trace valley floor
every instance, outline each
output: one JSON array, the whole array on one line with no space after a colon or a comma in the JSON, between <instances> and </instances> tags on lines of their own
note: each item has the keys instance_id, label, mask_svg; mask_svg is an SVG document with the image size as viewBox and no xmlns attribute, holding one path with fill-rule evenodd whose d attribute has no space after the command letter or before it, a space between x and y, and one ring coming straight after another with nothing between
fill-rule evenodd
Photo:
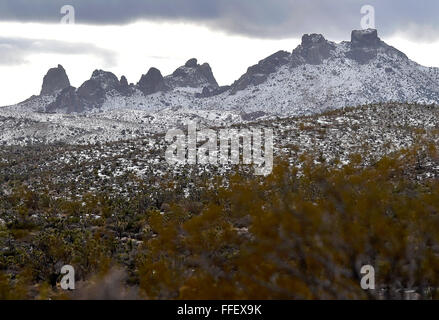
<instances>
[{"instance_id":1,"label":"valley floor","mask_svg":"<svg viewBox=\"0 0 439 320\"><path fill-rule=\"evenodd\" d=\"M125 122L114 119L114 132L125 129L125 135L97 134L96 119L44 114L28 116L2 114L0 160L0 298L62 298L67 296L59 287L60 268L68 263L75 267L79 289L68 298L97 298L101 297L163 299L270 299L274 298L323 299L405 298L409 290L412 298L437 298L439 259L439 152L439 108L435 106L400 104L395 103L342 109L307 117L261 119L255 122L235 123L234 128L272 128L274 132L275 160L273 173L266 177L253 176L253 168L244 166L169 166L165 160L166 143L163 130L154 132L143 124L137 133L132 120ZM360 267L369 264L376 267L378 290L367 292L360 288ZM112 282L111 286L100 286L101 281ZM211 126L212 122L204 121L201 126ZM97 140L89 139L94 133Z\"/></svg>"}]
</instances>

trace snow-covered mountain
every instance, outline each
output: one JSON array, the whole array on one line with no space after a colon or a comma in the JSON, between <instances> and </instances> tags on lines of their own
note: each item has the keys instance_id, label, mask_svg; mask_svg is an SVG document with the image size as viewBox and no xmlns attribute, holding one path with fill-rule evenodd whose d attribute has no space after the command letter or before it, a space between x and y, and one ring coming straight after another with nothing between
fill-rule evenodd
<instances>
[{"instance_id":1,"label":"snow-covered mountain","mask_svg":"<svg viewBox=\"0 0 439 320\"><path fill-rule=\"evenodd\" d=\"M123 75L120 80L113 73L100 70L94 71L90 79L77 89L70 86L68 78L62 66L50 70L44 79L43 88L39 96L35 96L17 105L18 109L32 111L64 113L92 113L117 109L130 109L154 111L175 107L210 110L227 110L241 114L255 113L287 116L318 113L325 110L371 103L396 101L400 102L439 103L439 69L424 67L412 61L403 53L388 45L379 38L376 30L352 31L351 40L339 43L330 42L318 34L304 35L301 44L292 52L280 51L262 60L256 65L249 67L247 72L230 86L219 87L210 67L207 63L201 65L193 58L170 75L164 77L158 69L152 68L142 76L137 84L129 84Z\"/></svg>"},{"instance_id":2,"label":"snow-covered mountain","mask_svg":"<svg viewBox=\"0 0 439 320\"><path fill-rule=\"evenodd\" d=\"M318 34L304 35L301 44L291 53L281 51L263 60L257 65L250 67L245 75L233 84L229 92L214 99L216 103L220 103L227 108L244 110L248 112L261 111L285 115L313 114L329 109L373 103L396 101L400 102L435 103L439 102L439 69L424 67L408 59L406 55L379 39L376 30L352 31L351 41L337 44L326 40L323 36Z\"/></svg>"},{"instance_id":3,"label":"snow-covered mountain","mask_svg":"<svg viewBox=\"0 0 439 320\"><path fill-rule=\"evenodd\" d=\"M325 111L344 107L386 102L429 104L439 104L439 69L424 67L408 59L406 55L379 39L376 30L352 31L351 42L332 43L319 34L304 35L301 44L292 52L279 51L248 68L247 72L231 85L220 88L208 63L200 64L193 58L169 75L163 76L157 68L150 68L135 85L122 76L119 80L113 73L95 69L90 79L77 88L71 86L66 72L62 66L50 69L44 79L40 95L34 96L19 104L0 108L0 128L4 129L0 137L0 143L15 144L62 142L81 144L129 139L141 136L166 132L170 128L181 127L189 120L195 121L201 126L210 127L227 126L243 123L314 114L320 114Z\"/></svg>"},{"instance_id":4,"label":"snow-covered mountain","mask_svg":"<svg viewBox=\"0 0 439 320\"><path fill-rule=\"evenodd\" d=\"M43 81L43 88L40 95L32 97L16 106L19 110L57 113L93 113L97 111L112 109L122 109L159 110L171 106L180 106L179 101L185 101L181 105L192 106L192 101L202 93L203 89L209 92L220 89L215 79L210 66L206 63L199 65L196 59L190 59L185 65L178 68L170 75L163 77L158 69L152 68L145 74L141 78L137 84L130 84L124 75L119 80L113 73L101 70L95 70L92 74L90 79L86 81L78 88L72 87L64 69L61 65L49 70Z\"/></svg>"}]
</instances>

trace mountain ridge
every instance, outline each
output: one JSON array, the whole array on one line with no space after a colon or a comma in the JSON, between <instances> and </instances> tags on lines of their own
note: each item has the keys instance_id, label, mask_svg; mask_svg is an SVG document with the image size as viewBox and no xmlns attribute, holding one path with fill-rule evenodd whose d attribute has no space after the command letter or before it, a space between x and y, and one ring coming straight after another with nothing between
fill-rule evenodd
<instances>
[{"instance_id":1,"label":"mountain ridge","mask_svg":"<svg viewBox=\"0 0 439 320\"><path fill-rule=\"evenodd\" d=\"M43 82L42 94L31 98L18 105L33 111L63 113L77 113L103 111L115 109L160 110L170 107L179 107L208 110L217 109L248 113L260 112L279 115L292 115L311 114L327 110L370 103L389 102L439 103L439 69L424 67L409 59L404 53L382 41L376 29L352 30L351 40L338 43L329 41L321 34L303 34L302 43L291 52L279 51L249 67L241 77L229 86L219 86L208 63L198 64L197 59L192 58L168 76L163 76L159 69L151 68L141 78L137 84L128 84L126 77L117 78L113 73L101 70L95 70L90 79L84 82L78 89L71 87L64 69L59 65L57 69L50 69Z\"/></svg>"}]
</instances>

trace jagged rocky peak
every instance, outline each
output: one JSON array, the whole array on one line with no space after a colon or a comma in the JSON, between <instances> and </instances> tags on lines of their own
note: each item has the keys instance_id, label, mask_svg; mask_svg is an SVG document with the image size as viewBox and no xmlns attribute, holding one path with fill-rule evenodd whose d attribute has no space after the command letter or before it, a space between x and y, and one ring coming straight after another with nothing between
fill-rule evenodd
<instances>
[{"instance_id":1,"label":"jagged rocky peak","mask_svg":"<svg viewBox=\"0 0 439 320\"><path fill-rule=\"evenodd\" d=\"M219 87L217 82L214 76L211 68L208 63L201 64L203 65L198 64L198 59L192 58L186 62L184 66L180 67L174 71L172 75L165 77L165 82L170 88L183 87L201 88L208 87L214 89Z\"/></svg>"},{"instance_id":2,"label":"jagged rocky peak","mask_svg":"<svg viewBox=\"0 0 439 320\"><path fill-rule=\"evenodd\" d=\"M303 64L303 63L316 65L324 63L322 62L331 56L331 51L335 49L335 44L325 39L324 35L318 34L306 34L303 35L301 44L293 52L293 63L297 65Z\"/></svg>"},{"instance_id":3,"label":"jagged rocky peak","mask_svg":"<svg viewBox=\"0 0 439 320\"><path fill-rule=\"evenodd\" d=\"M70 82L65 70L60 64L56 68L52 68L48 71L43 80L42 89L40 95L51 95L70 86Z\"/></svg>"},{"instance_id":4,"label":"jagged rocky peak","mask_svg":"<svg viewBox=\"0 0 439 320\"><path fill-rule=\"evenodd\" d=\"M113 73L101 70L95 70L92 74L91 78L83 83L77 90L74 88L69 86L61 91L54 102L47 106L46 111L51 112L55 111L69 113L78 113L95 108L100 108L105 101L107 93L111 91L118 92L123 95L129 95L130 89L127 80L124 76L119 80Z\"/></svg>"},{"instance_id":5,"label":"jagged rocky peak","mask_svg":"<svg viewBox=\"0 0 439 320\"><path fill-rule=\"evenodd\" d=\"M120 81L121 86L128 87L128 82L127 78L123 75L122 74Z\"/></svg>"},{"instance_id":6,"label":"jagged rocky peak","mask_svg":"<svg viewBox=\"0 0 439 320\"><path fill-rule=\"evenodd\" d=\"M209 84L214 88L218 88L218 84L214 76L211 68L209 64L207 63L205 63L200 66L199 65L199 70L201 73L206 79Z\"/></svg>"},{"instance_id":7,"label":"jagged rocky peak","mask_svg":"<svg viewBox=\"0 0 439 320\"><path fill-rule=\"evenodd\" d=\"M119 80L116 75L113 74L113 73L102 70L96 70L94 71L93 71L92 75L89 81L93 81L97 83L102 89L106 90L117 89L120 84Z\"/></svg>"},{"instance_id":8,"label":"jagged rocky peak","mask_svg":"<svg viewBox=\"0 0 439 320\"><path fill-rule=\"evenodd\" d=\"M378 33L376 29L368 29L364 30L353 30L351 36L351 44L353 47L357 47L359 48L364 47L362 48L367 47L371 48L379 46L381 42L380 38L378 37Z\"/></svg>"},{"instance_id":9,"label":"jagged rocky peak","mask_svg":"<svg viewBox=\"0 0 439 320\"><path fill-rule=\"evenodd\" d=\"M80 88L78 89L78 93L80 96L88 98L88 97L93 98L98 95L103 96L107 91L115 90L119 91L121 87L121 83L117 77L117 76L110 72L105 71L101 70L95 70L92 74L91 78L82 84Z\"/></svg>"},{"instance_id":10,"label":"jagged rocky peak","mask_svg":"<svg viewBox=\"0 0 439 320\"><path fill-rule=\"evenodd\" d=\"M91 78L85 82L78 88L77 93L78 97L83 105L85 109L89 109L101 106L104 102L106 97L106 93L115 90L120 92L121 88L120 81L113 73L101 70L95 70L92 74Z\"/></svg>"},{"instance_id":11,"label":"jagged rocky peak","mask_svg":"<svg viewBox=\"0 0 439 320\"><path fill-rule=\"evenodd\" d=\"M315 34L305 34L302 36L302 40L301 45L306 48L312 47L316 45L319 45L324 44L328 42L322 34L317 34L313 33Z\"/></svg>"},{"instance_id":12,"label":"jagged rocky peak","mask_svg":"<svg viewBox=\"0 0 439 320\"><path fill-rule=\"evenodd\" d=\"M148 95L153 94L160 91L165 91L169 90L160 71L157 68L151 67L147 73L143 75L137 85L139 89L139 90L143 92L143 94Z\"/></svg>"},{"instance_id":13,"label":"jagged rocky peak","mask_svg":"<svg viewBox=\"0 0 439 320\"><path fill-rule=\"evenodd\" d=\"M119 82L119 92L123 94L124 95L129 95L130 91L130 86L127 79L124 75L122 75Z\"/></svg>"},{"instance_id":14,"label":"jagged rocky peak","mask_svg":"<svg viewBox=\"0 0 439 320\"><path fill-rule=\"evenodd\" d=\"M198 66L198 62L196 58L193 58L189 60L185 63L185 67L190 68L196 68Z\"/></svg>"}]
</instances>

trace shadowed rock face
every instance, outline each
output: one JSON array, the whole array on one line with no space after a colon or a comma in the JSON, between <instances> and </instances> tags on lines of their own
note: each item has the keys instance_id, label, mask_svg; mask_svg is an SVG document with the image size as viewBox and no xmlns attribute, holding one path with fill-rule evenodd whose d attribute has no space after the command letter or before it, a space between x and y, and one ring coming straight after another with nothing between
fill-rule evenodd
<instances>
[{"instance_id":1,"label":"shadowed rock face","mask_svg":"<svg viewBox=\"0 0 439 320\"><path fill-rule=\"evenodd\" d=\"M184 66L180 67L174 71L172 75L165 77L165 82L167 86L171 88L182 87L202 88L207 87L211 89L216 89L219 87L209 64L205 62L202 66L198 64L197 59L194 58L187 61Z\"/></svg>"},{"instance_id":2,"label":"shadowed rock face","mask_svg":"<svg viewBox=\"0 0 439 320\"><path fill-rule=\"evenodd\" d=\"M377 30L373 29L368 29L366 30L356 30L352 31L351 38L351 50L347 53L347 57L361 64L366 64L377 57L379 50L385 51L388 54L393 54L398 55L403 58L408 59L407 56L398 50L388 45L379 38Z\"/></svg>"},{"instance_id":3,"label":"shadowed rock face","mask_svg":"<svg viewBox=\"0 0 439 320\"><path fill-rule=\"evenodd\" d=\"M302 38L302 43L291 54L285 51L280 51L259 62L257 65L250 67L244 75L232 85L231 94L235 94L237 92L245 89L252 84L256 86L266 81L269 75L276 72L280 67L287 64L293 67L305 64L311 64L315 65L322 64L324 60L330 57L332 52L336 47L334 43L327 41L321 34L305 34Z\"/></svg>"},{"instance_id":4,"label":"shadowed rock face","mask_svg":"<svg viewBox=\"0 0 439 320\"><path fill-rule=\"evenodd\" d=\"M120 85L119 92L124 95L127 96L130 94L131 90L130 86L129 86L127 78L124 76L122 76L120 80Z\"/></svg>"},{"instance_id":5,"label":"shadowed rock face","mask_svg":"<svg viewBox=\"0 0 439 320\"><path fill-rule=\"evenodd\" d=\"M185 63L185 67L190 68L196 68L198 65L197 59L193 58L189 60Z\"/></svg>"},{"instance_id":6,"label":"shadowed rock face","mask_svg":"<svg viewBox=\"0 0 439 320\"><path fill-rule=\"evenodd\" d=\"M324 60L330 57L331 51L335 49L335 44L328 41L320 34L310 34L312 35L305 34L302 38L302 42L293 52L293 60L295 60L297 64L303 64L303 63L315 65L322 64Z\"/></svg>"},{"instance_id":7,"label":"shadowed rock face","mask_svg":"<svg viewBox=\"0 0 439 320\"><path fill-rule=\"evenodd\" d=\"M257 85L262 83L267 80L268 76L273 73L277 71L280 66L290 63L290 53L283 51L278 51L278 52L262 60L256 65L249 67L246 73L232 85L231 94L235 94L236 92L244 89L251 85Z\"/></svg>"},{"instance_id":8,"label":"shadowed rock face","mask_svg":"<svg viewBox=\"0 0 439 320\"><path fill-rule=\"evenodd\" d=\"M214 76L211 68L209 64L207 63L205 63L200 66L198 68L198 66L196 67L200 73L204 76L208 83L214 88L218 88L218 84Z\"/></svg>"},{"instance_id":9,"label":"shadowed rock face","mask_svg":"<svg viewBox=\"0 0 439 320\"><path fill-rule=\"evenodd\" d=\"M352 31L351 36L351 44L353 48L375 48L381 45L381 41L378 36L377 30L373 29L369 29L367 30L356 30Z\"/></svg>"},{"instance_id":10,"label":"shadowed rock face","mask_svg":"<svg viewBox=\"0 0 439 320\"><path fill-rule=\"evenodd\" d=\"M61 91L54 102L47 106L46 112L57 112L61 111L67 113L79 113L84 111L84 107L76 93L76 88L69 86Z\"/></svg>"},{"instance_id":11,"label":"shadowed rock face","mask_svg":"<svg viewBox=\"0 0 439 320\"><path fill-rule=\"evenodd\" d=\"M95 70L92 75L91 79L86 81L77 91L78 96L80 100L84 103L87 108L91 108L100 106L105 102L106 93L112 90L120 91L120 83L117 77L113 73L100 70Z\"/></svg>"},{"instance_id":12,"label":"shadowed rock face","mask_svg":"<svg viewBox=\"0 0 439 320\"><path fill-rule=\"evenodd\" d=\"M370 30L356 30L352 31L351 38L351 50L347 53L347 57L361 64L366 64L370 61L376 58L378 52L377 49L381 46L381 41L378 37L377 30L368 29Z\"/></svg>"},{"instance_id":13,"label":"shadowed rock face","mask_svg":"<svg viewBox=\"0 0 439 320\"><path fill-rule=\"evenodd\" d=\"M93 73L91 78L82 84L80 88L76 89L70 86L61 91L57 96L55 102L51 103L46 109L46 111L50 112L63 110L62 111L67 113L82 112L88 109L98 108L102 106L105 101L107 92L114 90L122 94L129 94L130 89L127 81L125 77L122 77L120 82L118 79L113 73L100 70L95 70Z\"/></svg>"},{"instance_id":14,"label":"shadowed rock face","mask_svg":"<svg viewBox=\"0 0 439 320\"><path fill-rule=\"evenodd\" d=\"M143 92L143 94L148 95L153 94L160 91L167 91L168 89L164 81L164 79L161 73L158 69L154 68L150 68L150 69L146 75L143 75L137 85L139 89L139 90Z\"/></svg>"},{"instance_id":15,"label":"shadowed rock face","mask_svg":"<svg viewBox=\"0 0 439 320\"><path fill-rule=\"evenodd\" d=\"M214 89L208 87L204 87L201 94L197 94L196 97L201 98L207 98L222 94L223 93L227 91L232 87L230 86L221 86L221 87Z\"/></svg>"},{"instance_id":16,"label":"shadowed rock face","mask_svg":"<svg viewBox=\"0 0 439 320\"><path fill-rule=\"evenodd\" d=\"M40 95L49 95L53 94L70 86L69 78L66 73L64 68L59 64L58 67L50 69L43 79L42 89Z\"/></svg>"}]
</instances>

